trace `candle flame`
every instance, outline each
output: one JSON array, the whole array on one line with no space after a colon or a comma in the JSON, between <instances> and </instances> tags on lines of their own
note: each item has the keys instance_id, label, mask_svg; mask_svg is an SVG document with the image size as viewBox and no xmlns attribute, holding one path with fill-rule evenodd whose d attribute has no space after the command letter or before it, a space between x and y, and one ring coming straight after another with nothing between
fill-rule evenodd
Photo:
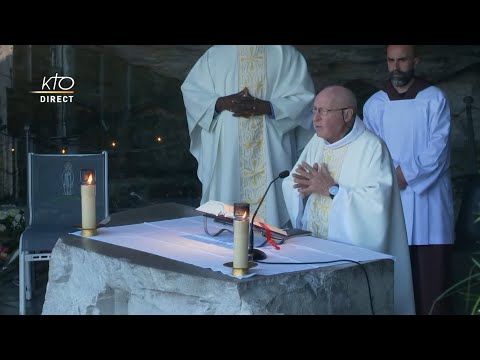
<instances>
[{"instance_id":1,"label":"candle flame","mask_svg":"<svg viewBox=\"0 0 480 360\"><path fill-rule=\"evenodd\" d=\"M247 216L247 211L245 211L242 217L242 221L243 219L244 221Z\"/></svg>"},{"instance_id":2,"label":"candle flame","mask_svg":"<svg viewBox=\"0 0 480 360\"><path fill-rule=\"evenodd\" d=\"M88 185L92 184L93 180L93 177L91 173L90 173L87 180L87 184L90 184Z\"/></svg>"}]
</instances>

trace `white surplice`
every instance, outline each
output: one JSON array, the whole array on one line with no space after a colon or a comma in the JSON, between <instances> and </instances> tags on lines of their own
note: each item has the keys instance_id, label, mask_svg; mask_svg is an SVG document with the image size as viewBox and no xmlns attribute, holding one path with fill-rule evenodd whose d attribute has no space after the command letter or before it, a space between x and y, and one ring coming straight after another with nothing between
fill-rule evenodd
<instances>
[{"instance_id":1,"label":"white surplice","mask_svg":"<svg viewBox=\"0 0 480 360\"><path fill-rule=\"evenodd\" d=\"M190 137L191 141L190 150L198 162L198 177L202 184L202 204L209 200L215 200L231 204L240 201L248 201L253 212L269 183L282 171L290 169L298 157L298 150L306 144L299 141L299 135L306 130L313 132L311 117L309 110L315 94L313 82L308 72L304 57L293 46L279 45L224 45L211 47L197 62L191 70L181 88L186 109ZM254 96L271 102L274 114L273 118L266 116L257 116L249 119L233 117L228 110L215 115L215 105L218 98L236 93L242 90L244 86L248 86L250 93ZM282 226L289 220L283 199L279 180L271 188L259 213L269 225Z\"/></svg>"},{"instance_id":2,"label":"white surplice","mask_svg":"<svg viewBox=\"0 0 480 360\"><path fill-rule=\"evenodd\" d=\"M327 239L367 248L376 251L395 256L394 271L394 308L396 314L415 314L409 251L399 191L389 153L383 141L366 129L362 121L357 117L351 132L342 139L332 144L330 144L315 134L305 148L293 170L303 161L311 165L324 162L335 170L333 176L338 183L340 190L333 200L328 197L313 194L309 196L305 204L297 190L293 188L294 183L291 175L283 181L282 187L290 218L294 227L306 229L312 227L308 224L314 219L327 222ZM319 196L323 197L320 209L314 207ZM317 216L312 216L312 212L317 212ZM319 224L310 224L319 227Z\"/></svg>"},{"instance_id":3,"label":"white surplice","mask_svg":"<svg viewBox=\"0 0 480 360\"><path fill-rule=\"evenodd\" d=\"M450 159L449 139L450 129L450 111L448 102L441 90L433 85L417 93L415 99L399 100L391 101L385 91L380 91L374 94L365 104L363 113L365 125L384 140L390 151L395 167L400 166L408 185L405 189L401 191L401 196L407 230L409 245L450 244L454 243L454 226L453 199L449 167Z\"/></svg>"}]
</instances>

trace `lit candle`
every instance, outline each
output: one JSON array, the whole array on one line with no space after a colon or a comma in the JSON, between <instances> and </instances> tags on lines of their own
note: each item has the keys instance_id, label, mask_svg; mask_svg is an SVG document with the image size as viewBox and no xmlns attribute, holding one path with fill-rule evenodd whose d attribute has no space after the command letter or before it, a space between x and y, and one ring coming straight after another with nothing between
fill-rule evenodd
<instances>
[{"instance_id":1,"label":"lit candle","mask_svg":"<svg viewBox=\"0 0 480 360\"><path fill-rule=\"evenodd\" d=\"M233 260L233 269L248 269L248 245L249 225L248 216L249 208L249 204L243 203L234 203L234 219L233 223L234 227L234 237Z\"/></svg>"},{"instance_id":2,"label":"lit candle","mask_svg":"<svg viewBox=\"0 0 480 360\"><path fill-rule=\"evenodd\" d=\"M81 187L81 198L82 220L82 229L87 230L93 230L95 233L96 225L96 208L95 199L96 195L95 174L94 170L81 170L81 176L82 180Z\"/></svg>"}]
</instances>

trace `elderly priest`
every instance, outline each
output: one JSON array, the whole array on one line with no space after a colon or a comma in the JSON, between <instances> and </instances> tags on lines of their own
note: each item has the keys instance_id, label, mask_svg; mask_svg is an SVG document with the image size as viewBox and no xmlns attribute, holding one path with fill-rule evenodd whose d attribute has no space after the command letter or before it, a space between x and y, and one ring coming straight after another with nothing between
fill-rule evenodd
<instances>
[{"instance_id":1,"label":"elderly priest","mask_svg":"<svg viewBox=\"0 0 480 360\"><path fill-rule=\"evenodd\" d=\"M394 310L396 314L415 314L409 251L399 191L390 155L384 142L366 128L361 119L356 116L357 102L353 92L341 86L332 86L324 89L316 96L313 108L313 122L316 133L308 143L289 177L282 183L285 200L291 221L293 226L310 230L317 237L351 244L395 256L394 273Z\"/></svg>"}]
</instances>

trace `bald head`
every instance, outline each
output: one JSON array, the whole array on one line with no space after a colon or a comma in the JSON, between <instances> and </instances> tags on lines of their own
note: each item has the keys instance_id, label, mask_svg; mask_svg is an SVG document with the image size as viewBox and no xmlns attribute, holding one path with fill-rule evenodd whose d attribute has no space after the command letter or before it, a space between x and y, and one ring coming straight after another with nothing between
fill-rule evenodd
<instances>
[{"instance_id":1,"label":"bald head","mask_svg":"<svg viewBox=\"0 0 480 360\"><path fill-rule=\"evenodd\" d=\"M415 57L417 56L416 47L415 45L386 45L385 47L387 54L389 50L389 48L400 48L404 49L405 53L409 56Z\"/></svg>"},{"instance_id":2,"label":"bald head","mask_svg":"<svg viewBox=\"0 0 480 360\"><path fill-rule=\"evenodd\" d=\"M415 68L420 61L416 54L414 45L387 45L387 65L389 73L388 78L393 86L396 88L397 92L402 93L406 92L414 82Z\"/></svg>"},{"instance_id":3,"label":"bald head","mask_svg":"<svg viewBox=\"0 0 480 360\"><path fill-rule=\"evenodd\" d=\"M318 93L314 100L313 113L313 124L317 135L331 144L341 139L352 127L355 120L357 109L357 101L355 96L352 91L342 86L337 85L327 87Z\"/></svg>"},{"instance_id":4,"label":"bald head","mask_svg":"<svg viewBox=\"0 0 480 360\"><path fill-rule=\"evenodd\" d=\"M317 94L317 96L327 100L329 103L328 108L349 108L353 110L354 114L358 113L357 112L357 102L356 97L352 91L342 86L338 85L330 86L325 88Z\"/></svg>"}]
</instances>

